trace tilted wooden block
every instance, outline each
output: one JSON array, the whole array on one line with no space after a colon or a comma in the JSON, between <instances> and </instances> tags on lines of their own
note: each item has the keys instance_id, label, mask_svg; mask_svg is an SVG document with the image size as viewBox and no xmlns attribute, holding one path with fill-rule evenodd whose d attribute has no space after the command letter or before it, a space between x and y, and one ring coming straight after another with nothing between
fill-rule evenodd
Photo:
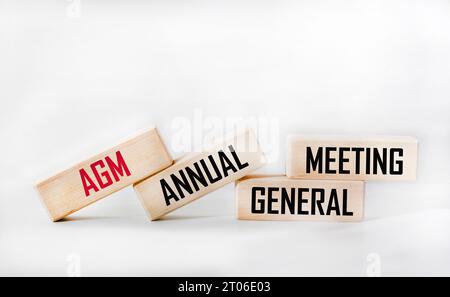
<instances>
[{"instance_id":1,"label":"tilted wooden block","mask_svg":"<svg viewBox=\"0 0 450 297\"><path fill-rule=\"evenodd\" d=\"M53 221L57 221L113 193L148 177L172 165L173 161L166 149L156 129L153 128L103 153L89 159L57 175L39 183L36 187Z\"/></svg>"},{"instance_id":2,"label":"tilted wooden block","mask_svg":"<svg viewBox=\"0 0 450 297\"><path fill-rule=\"evenodd\" d=\"M162 172L135 185L135 190L142 202L151 220L156 220L169 213L201 197L243 177L253 171L261 167L265 164L265 157L257 143L257 139L254 133L250 131L246 131L230 138L215 146L200 153L191 154L175 162L175 164Z\"/></svg>"},{"instance_id":3,"label":"tilted wooden block","mask_svg":"<svg viewBox=\"0 0 450 297\"><path fill-rule=\"evenodd\" d=\"M410 137L347 138L341 137L323 137L291 136L288 142L287 167L287 176L291 178L337 180L396 180L411 181L416 179L418 152L418 141Z\"/></svg>"},{"instance_id":4,"label":"tilted wooden block","mask_svg":"<svg viewBox=\"0 0 450 297\"><path fill-rule=\"evenodd\" d=\"M238 213L238 218L244 220L281 220L304 221L340 221L345 222L362 221L364 214L364 195L365 189L364 182L360 181L342 181L308 180L290 179L284 176L249 176L237 182L236 187L236 194Z\"/></svg>"}]
</instances>

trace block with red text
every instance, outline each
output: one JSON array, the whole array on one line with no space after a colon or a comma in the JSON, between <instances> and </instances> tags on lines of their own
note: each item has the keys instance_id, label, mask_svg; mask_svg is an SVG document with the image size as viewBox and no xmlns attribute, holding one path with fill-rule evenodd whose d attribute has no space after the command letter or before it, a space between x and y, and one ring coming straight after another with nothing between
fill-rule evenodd
<instances>
[{"instance_id":1,"label":"block with red text","mask_svg":"<svg viewBox=\"0 0 450 297\"><path fill-rule=\"evenodd\" d=\"M321 221L344 222L353 222L362 221L364 214L364 197L365 187L363 181L342 181L289 179L285 176L250 176L244 178L236 183L236 194L238 218L244 220L275 220L298 221Z\"/></svg>"},{"instance_id":2,"label":"block with red text","mask_svg":"<svg viewBox=\"0 0 450 297\"><path fill-rule=\"evenodd\" d=\"M412 181L416 179L418 155L418 141L411 137L370 137L354 138L333 136L329 137L311 136L291 136L288 141L287 168L286 175L291 178L337 180L354 180L367 181L371 180L402 181Z\"/></svg>"},{"instance_id":3,"label":"block with red text","mask_svg":"<svg viewBox=\"0 0 450 297\"><path fill-rule=\"evenodd\" d=\"M263 166L266 161L265 157L257 141L256 135L251 130L247 130L229 137L223 141L197 153L190 154L176 161L174 165L156 175L145 180L135 185L135 190L142 202L151 220L157 220L169 213L197 199L245 176Z\"/></svg>"},{"instance_id":4,"label":"block with red text","mask_svg":"<svg viewBox=\"0 0 450 297\"><path fill-rule=\"evenodd\" d=\"M40 183L36 187L53 221L57 221L111 194L148 177L172 165L173 161L166 149L155 127L129 140L64 171Z\"/></svg>"}]
</instances>

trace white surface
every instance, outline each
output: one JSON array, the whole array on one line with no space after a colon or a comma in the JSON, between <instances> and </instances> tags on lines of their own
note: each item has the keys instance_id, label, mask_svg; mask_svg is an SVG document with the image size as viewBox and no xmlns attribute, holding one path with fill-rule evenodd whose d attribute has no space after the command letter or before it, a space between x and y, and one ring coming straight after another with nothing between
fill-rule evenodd
<instances>
[{"instance_id":1,"label":"white surface","mask_svg":"<svg viewBox=\"0 0 450 297\"><path fill-rule=\"evenodd\" d=\"M368 255L375 253L381 258L381 275L450 275L450 196L448 192L450 176L450 1L395 0L361 1L170 1L92 1L82 1L81 17L75 19L65 12L70 3L63 1L0 0L0 135L2 139L0 169L0 275L66 275L69 266L67 259L72 253L81 256L81 275L203 275L226 276L367 275ZM240 116L268 116L279 119L279 158L262 172L284 172L285 138L290 133L385 134L416 136L420 141L419 180L415 183L370 183L367 188L367 221L357 224L242 222L234 220L233 186L229 186L171 215L165 221L150 223L131 189L120 192L74 215L71 220L56 224L50 223L33 188L35 182L152 124L157 124L169 146L174 133L172 127L175 117L192 118L196 107L205 115L223 119Z\"/></svg>"}]
</instances>

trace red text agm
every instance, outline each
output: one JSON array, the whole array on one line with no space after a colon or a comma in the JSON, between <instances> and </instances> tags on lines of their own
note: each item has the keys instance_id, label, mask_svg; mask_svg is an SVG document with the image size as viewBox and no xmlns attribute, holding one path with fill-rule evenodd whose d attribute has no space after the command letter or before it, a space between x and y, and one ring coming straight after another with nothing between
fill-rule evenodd
<instances>
[{"instance_id":1,"label":"red text agm","mask_svg":"<svg viewBox=\"0 0 450 297\"><path fill-rule=\"evenodd\" d=\"M109 156L104 159L106 160L100 160L95 162L90 165L90 168L93 174L93 178L88 174L84 168L79 171L86 197L88 197L91 195L91 191L97 192L110 186L115 182L119 182L121 177L128 176L132 175L120 151L116 152L116 153L116 162L113 161Z\"/></svg>"}]
</instances>

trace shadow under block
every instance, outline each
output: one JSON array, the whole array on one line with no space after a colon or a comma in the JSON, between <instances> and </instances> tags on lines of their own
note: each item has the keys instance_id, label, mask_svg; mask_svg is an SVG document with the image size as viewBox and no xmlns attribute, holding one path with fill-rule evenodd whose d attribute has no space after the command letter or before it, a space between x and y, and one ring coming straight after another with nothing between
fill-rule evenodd
<instances>
[{"instance_id":1,"label":"shadow under block","mask_svg":"<svg viewBox=\"0 0 450 297\"><path fill-rule=\"evenodd\" d=\"M191 154L175 162L174 165L154 176L135 185L135 190L147 212L151 220L157 220L169 213L201 197L241 178L261 167L265 164L265 157L258 144L256 136L250 130L227 139L211 149L207 149L203 152Z\"/></svg>"},{"instance_id":2,"label":"shadow under block","mask_svg":"<svg viewBox=\"0 0 450 297\"><path fill-rule=\"evenodd\" d=\"M256 176L244 178L236 183L236 192L238 219L245 220L263 220L312 221L349 222L357 222L362 220L364 216L364 200L365 184L361 181L340 181L318 180L308 180L290 179L284 176Z\"/></svg>"},{"instance_id":3,"label":"shadow under block","mask_svg":"<svg viewBox=\"0 0 450 297\"><path fill-rule=\"evenodd\" d=\"M388 137L366 138L324 137L292 136L288 140L287 167L286 175L291 178L337 180L357 180L368 181L372 180L411 181L416 180L418 152L418 143L416 139L409 137Z\"/></svg>"},{"instance_id":4,"label":"shadow under block","mask_svg":"<svg viewBox=\"0 0 450 297\"><path fill-rule=\"evenodd\" d=\"M148 177L172 165L173 161L155 128L110 149L38 184L36 187L53 221L57 221L111 194Z\"/></svg>"}]
</instances>

